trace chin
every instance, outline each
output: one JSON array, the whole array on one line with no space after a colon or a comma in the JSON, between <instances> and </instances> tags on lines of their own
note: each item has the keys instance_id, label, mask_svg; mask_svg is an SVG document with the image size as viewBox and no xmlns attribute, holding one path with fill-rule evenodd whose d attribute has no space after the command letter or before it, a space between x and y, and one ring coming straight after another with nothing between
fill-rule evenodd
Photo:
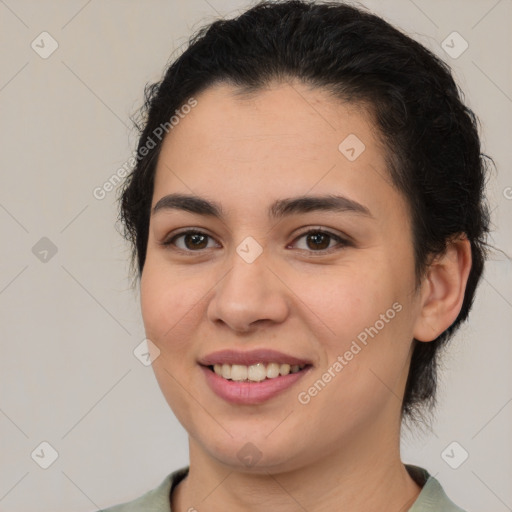
<instances>
[{"instance_id":1,"label":"chin","mask_svg":"<svg viewBox=\"0 0 512 512\"><path fill-rule=\"evenodd\" d=\"M300 466L301 453L297 452L300 445L287 434L286 438L276 435L275 439L270 439L260 432L251 437L246 431L243 435L230 437L226 435L216 442L212 437L206 438L204 442L199 443L204 453L231 471L242 472L254 474L275 474L293 470Z\"/></svg>"}]
</instances>

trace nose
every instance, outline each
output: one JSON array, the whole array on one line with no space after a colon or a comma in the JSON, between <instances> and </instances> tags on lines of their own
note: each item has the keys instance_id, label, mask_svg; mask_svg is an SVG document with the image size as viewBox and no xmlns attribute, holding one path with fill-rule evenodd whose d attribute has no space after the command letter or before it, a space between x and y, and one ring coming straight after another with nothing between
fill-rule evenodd
<instances>
[{"instance_id":1,"label":"nose","mask_svg":"<svg viewBox=\"0 0 512 512\"><path fill-rule=\"evenodd\" d=\"M224 278L219 282L211 299L207 311L208 319L217 324L222 324L239 333L247 333L255 329L259 326L283 323L289 314L289 304L286 293L286 287L276 274L267 267L265 252L250 264L235 252L230 262L231 266Z\"/></svg>"}]
</instances>

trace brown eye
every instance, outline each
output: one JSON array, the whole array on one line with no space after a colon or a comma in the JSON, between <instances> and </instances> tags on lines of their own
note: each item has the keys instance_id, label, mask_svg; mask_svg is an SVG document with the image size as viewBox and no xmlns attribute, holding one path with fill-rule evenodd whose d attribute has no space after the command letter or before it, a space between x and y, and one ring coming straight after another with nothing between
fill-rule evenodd
<instances>
[{"instance_id":1,"label":"brown eye","mask_svg":"<svg viewBox=\"0 0 512 512\"><path fill-rule=\"evenodd\" d=\"M311 233L306 235L307 244L310 249L317 250L324 250L328 248L330 243L331 238L328 234L320 232L315 233Z\"/></svg>"},{"instance_id":2,"label":"brown eye","mask_svg":"<svg viewBox=\"0 0 512 512\"><path fill-rule=\"evenodd\" d=\"M215 242L212 237L200 231L188 230L176 235L162 244L166 246L173 246L183 251L194 252L218 246Z\"/></svg>"},{"instance_id":3,"label":"brown eye","mask_svg":"<svg viewBox=\"0 0 512 512\"><path fill-rule=\"evenodd\" d=\"M311 252L325 252L336 248L340 249L351 244L339 236L332 233L321 230L311 230L304 233L297 238L292 245L299 249Z\"/></svg>"},{"instance_id":4,"label":"brown eye","mask_svg":"<svg viewBox=\"0 0 512 512\"><path fill-rule=\"evenodd\" d=\"M201 234L185 234L184 237L184 243L187 249L203 249L207 247L208 243L208 236Z\"/></svg>"}]
</instances>

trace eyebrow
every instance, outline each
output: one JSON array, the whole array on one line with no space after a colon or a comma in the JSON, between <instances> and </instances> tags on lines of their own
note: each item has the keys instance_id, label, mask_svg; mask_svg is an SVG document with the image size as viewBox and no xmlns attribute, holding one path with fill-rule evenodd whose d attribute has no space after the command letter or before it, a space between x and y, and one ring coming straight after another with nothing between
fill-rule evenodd
<instances>
[{"instance_id":1,"label":"eyebrow","mask_svg":"<svg viewBox=\"0 0 512 512\"><path fill-rule=\"evenodd\" d=\"M348 212L357 214L371 218L374 218L369 209L365 206L353 200L341 195L322 195L318 196L302 196L277 200L269 207L269 217L277 219L293 214L299 214L317 211ZM182 210L196 214L215 217L221 219L226 217L225 212L220 204L194 195L180 194L174 193L162 197L155 205L152 210L152 216L160 211L177 209Z\"/></svg>"}]
</instances>

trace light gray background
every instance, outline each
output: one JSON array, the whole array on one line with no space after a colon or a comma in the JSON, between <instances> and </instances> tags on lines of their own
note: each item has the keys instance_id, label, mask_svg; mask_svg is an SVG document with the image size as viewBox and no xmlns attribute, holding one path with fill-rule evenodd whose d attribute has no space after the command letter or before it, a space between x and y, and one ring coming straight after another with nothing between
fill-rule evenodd
<instances>
[{"instance_id":1,"label":"light gray background","mask_svg":"<svg viewBox=\"0 0 512 512\"><path fill-rule=\"evenodd\" d=\"M0 401L0 511L89 511L131 499L158 485L169 472L187 464L187 437L164 401L151 369L134 357L133 350L144 338L137 293L129 288L127 247L114 228L116 218L115 191L102 200L95 199L92 190L107 181L135 150L136 137L128 118L141 104L144 84L158 79L172 54L176 55L193 30L219 16L232 16L249 2L243 0L61 1L0 0L0 114L2 150L0 154L0 312L1 316ZM425 467L440 480L454 501L470 511L512 511L512 384L511 367L512 265L501 253L494 253L487 269L468 325L460 331L446 355L433 433L404 433L402 460ZM368 0L363 3L423 43L451 65L471 107L481 118L485 151L494 157L498 168L488 186L495 230L490 243L512 255L512 184L511 161L512 65L511 0L396 0L381 2ZM457 60L447 56L440 43L455 30L470 44ZM452 469L440 455L451 442L457 441L470 456L458 469ZM60 47L45 60L30 47L44 30L50 33ZM43 263L31 249L44 236L56 245L58 252ZM40 442L47 441L59 454L48 470L38 465L50 452ZM460 458L460 447L452 455Z\"/></svg>"}]
</instances>

